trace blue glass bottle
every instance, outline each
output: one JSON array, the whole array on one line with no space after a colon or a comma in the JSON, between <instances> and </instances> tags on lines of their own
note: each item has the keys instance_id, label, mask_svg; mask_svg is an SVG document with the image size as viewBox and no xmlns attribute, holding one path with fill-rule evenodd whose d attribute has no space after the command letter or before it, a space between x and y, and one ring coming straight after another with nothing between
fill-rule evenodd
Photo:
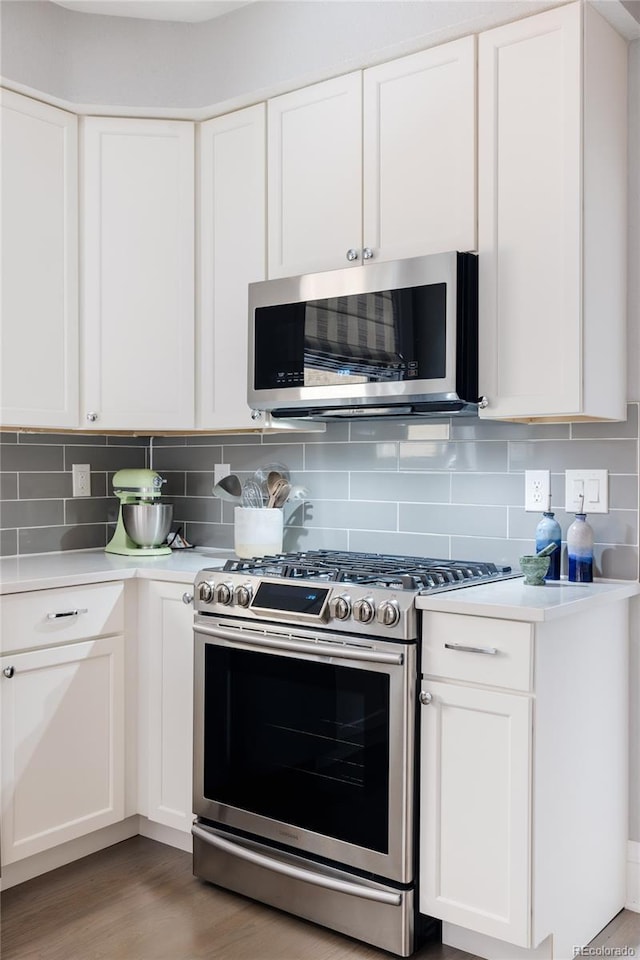
<instances>
[{"instance_id":1,"label":"blue glass bottle","mask_svg":"<svg viewBox=\"0 0 640 960\"><path fill-rule=\"evenodd\" d=\"M586 514L578 513L567 532L567 543L569 566L569 582L593 582L593 531L586 519Z\"/></svg>"},{"instance_id":2,"label":"blue glass bottle","mask_svg":"<svg viewBox=\"0 0 640 960\"><path fill-rule=\"evenodd\" d=\"M535 538L536 542L536 552L538 552L552 543L555 543L557 549L552 552L550 556L550 565L544 580L560 580L561 548L561 527L550 508L550 503L549 508L544 513L536 528Z\"/></svg>"}]
</instances>

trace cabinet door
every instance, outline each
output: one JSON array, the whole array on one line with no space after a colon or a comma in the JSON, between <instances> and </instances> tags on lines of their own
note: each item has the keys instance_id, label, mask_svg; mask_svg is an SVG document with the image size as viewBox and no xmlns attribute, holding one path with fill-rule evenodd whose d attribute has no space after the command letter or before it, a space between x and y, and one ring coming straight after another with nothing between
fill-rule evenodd
<instances>
[{"instance_id":1,"label":"cabinet door","mask_svg":"<svg viewBox=\"0 0 640 960\"><path fill-rule=\"evenodd\" d=\"M266 130L265 104L261 104L201 124L199 134L199 191L198 224L199 228L198 315L197 428L224 430L255 428L247 402L248 283L265 279L266 257Z\"/></svg>"},{"instance_id":2,"label":"cabinet door","mask_svg":"<svg viewBox=\"0 0 640 960\"><path fill-rule=\"evenodd\" d=\"M0 375L0 402L3 426L74 427L78 425L77 186L77 119L74 115L8 91L1 91L2 156L2 304L2 355Z\"/></svg>"},{"instance_id":3,"label":"cabinet door","mask_svg":"<svg viewBox=\"0 0 640 960\"><path fill-rule=\"evenodd\" d=\"M149 582L144 585L140 640L143 660L141 677L148 690L141 700L146 716L142 717L140 727L145 741L139 751L141 770L141 791L146 797L146 815L152 820L186 832L190 831L192 818L193 687L193 607L181 601L187 586L162 582Z\"/></svg>"},{"instance_id":4,"label":"cabinet door","mask_svg":"<svg viewBox=\"0 0 640 960\"><path fill-rule=\"evenodd\" d=\"M361 263L362 213L361 161L362 150L361 72L351 74L311 86L268 101L268 196L269 212L268 271L270 277L290 276L342 267ZM357 259L349 261L346 254L350 248L357 252Z\"/></svg>"},{"instance_id":5,"label":"cabinet door","mask_svg":"<svg viewBox=\"0 0 640 960\"><path fill-rule=\"evenodd\" d=\"M376 258L394 259L455 250L476 250L476 72L475 37L471 36L414 55L396 60L364 71L364 222L363 241Z\"/></svg>"},{"instance_id":6,"label":"cabinet door","mask_svg":"<svg viewBox=\"0 0 640 960\"><path fill-rule=\"evenodd\" d=\"M124 815L124 637L115 636L1 657L0 671L13 669L13 675L0 675L2 734L2 862L11 863L121 820Z\"/></svg>"},{"instance_id":7,"label":"cabinet door","mask_svg":"<svg viewBox=\"0 0 640 960\"><path fill-rule=\"evenodd\" d=\"M84 425L96 429L193 429L194 418L194 126L191 122L156 120L88 118L83 121L83 267Z\"/></svg>"},{"instance_id":8,"label":"cabinet door","mask_svg":"<svg viewBox=\"0 0 640 960\"><path fill-rule=\"evenodd\" d=\"M421 709L421 737L420 912L514 944L530 946L530 827L531 701L528 697L425 680L421 688L432 695L432 701Z\"/></svg>"},{"instance_id":9,"label":"cabinet door","mask_svg":"<svg viewBox=\"0 0 640 960\"><path fill-rule=\"evenodd\" d=\"M580 414L581 408L582 372L581 304L581 4L572 4L483 33L479 39L479 185L480 391L490 402L480 416L494 418Z\"/></svg>"}]
</instances>

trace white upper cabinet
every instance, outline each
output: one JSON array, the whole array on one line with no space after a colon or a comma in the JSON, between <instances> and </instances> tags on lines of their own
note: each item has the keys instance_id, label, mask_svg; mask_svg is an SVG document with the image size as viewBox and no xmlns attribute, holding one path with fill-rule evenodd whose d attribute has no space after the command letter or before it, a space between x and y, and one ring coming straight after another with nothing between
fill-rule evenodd
<instances>
[{"instance_id":1,"label":"white upper cabinet","mask_svg":"<svg viewBox=\"0 0 640 960\"><path fill-rule=\"evenodd\" d=\"M627 94L626 43L590 5L571 4L483 33L479 39L479 178L480 392L489 399L481 417L534 420L624 419L626 399L625 361L626 297L626 140Z\"/></svg>"},{"instance_id":2,"label":"white upper cabinet","mask_svg":"<svg viewBox=\"0 0 640 960\"><path fill-rule=\"evenodd\" d=\"M364 71L364 121L363 164L364 176L363 245L371 250L373 257L389 260L454 250L471 251L476 249L476 100L475 95L476 37L465 38L378 66Z\"/></svg>"},{"instance_id":3,"label":"white upper cabinet","mask_svg":"<svg viewBox=\"0 0 640 960\"><path fill-rule=\"evenodd\" d=\"M360 258L362 215L361 161L362 155L361 73L356 72L268 100L268 193L269 227L268 252L270 277L288 276L348 266L347 253L351 250Z\"/></svg>"},{"instance_id":4,"label":"white upper cabinet","mask_svg":"<svg viewBox=\"0 0 640 960\"><path fill-rule=\"evenodd\" d=\"M473 36L275 98L268 103L269 277L276 277L357 265L372 259L393 259L454 250L476 249L476 101L475 97L476 41Z\"/></svg>"},{"instance_id":5,"label":"white upper cabinet","mask_svg":"<svg viewBox=\"0 0 640 960\"><path fill-rule=\"evenodd\" d=\"M2 356L0 378L2 424L8 426L77 427L78 418L77 195L77 116L9 91L1 91L2 158Z\"/></svg>"},{"instance_id":6,"label":"white upper cabinet","mask_svg":"<svg viewBox=\"0 0 640 960\"><path fill-rule=\"evenodd\" d=\"M266 278L266 107L261 104L202 123L199 132L199 162L197 326L198 366L196 373L196 428L201 429L226 430L257 428L262 422L252 420L247 402L248 283Z\"/></svg>"},{"instance_id":7,"label":"white upper cabinet","mask_svg":"<svg viewBox=\"0 0 640 960\"><path fill-rule=\"evenodd\" d=\"M83 425L96 430L125 429L173 430L194 428L194 128L192 122L142 119L87 118L83 121L82 320L83 344Z\"/></svg>"}]
</instances>

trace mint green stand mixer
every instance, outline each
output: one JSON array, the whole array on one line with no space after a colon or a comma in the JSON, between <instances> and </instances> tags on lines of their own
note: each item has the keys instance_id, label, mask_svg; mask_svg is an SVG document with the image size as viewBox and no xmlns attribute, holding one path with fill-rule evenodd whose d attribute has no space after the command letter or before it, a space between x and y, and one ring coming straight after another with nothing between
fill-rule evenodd
<instances>
[{"instance_id":1,"label":"mint green stand mixer","mask_svg":"<svg viewBox=\"0 0 640 960\"><path fill-rule=\"evenodd\" d=\"M172 554L171 548L164 543L170 528L173 510L172 505L160 503L162 486L166 481L153 470L147 469L123 469L116 472L113 478L113 487L115 495L120 499L120 505L115 533L105 548L106 552L130 556L155 556Z\"/></svg>"}]
</instances>

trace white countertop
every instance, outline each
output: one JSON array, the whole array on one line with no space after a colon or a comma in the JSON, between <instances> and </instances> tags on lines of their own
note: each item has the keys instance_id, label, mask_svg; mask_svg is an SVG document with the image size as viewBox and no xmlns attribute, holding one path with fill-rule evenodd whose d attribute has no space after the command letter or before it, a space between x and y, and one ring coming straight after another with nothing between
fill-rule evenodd
<instances>
[{"instance_id":1,"label":"white countertop","mask_svg":"<svg viewBox=\"0 0 640 960\"><path fill-rule=\"evenodd\" d=\"M191 585L198 571L204 567L221 568L226 560L235 556L234 551L198 547L158 557L129 557L106 553L102 550L72 551L4 558L0 559L0 594L134 578L161 580ZM592 606L622 600L640 593L640 584L634 581L601 581L591 584L569 584L566 580L548 583L541 587L525 586L520 578L469 587L439 594L417 596L417 609L537 622L553 619Z\"/></svg>"},{"instance_id":2,"label":"white countertop","mask_svg":"<svg viewBox=\"0 0 640 960\"><path fill-rule=\"evenodd\" d=\"M635 581L622 581L604 580L588 584L570 583L566 580L548 582L543 586L525 586L522 578L518 578L473 586L439 594L418 596L416 604L418 609L533 622L545 621L584 610L588 606L593 607L625 599L640 593L640 584Z\"/></svg>"},{"instance_id":3,"label":"white countertop","mask_svg":"<svg viewBox=\"0 0 640 960\"><path fill-rule=\"evenodd\" d=\"M234 551L198 548L175 551L170 555L151 557L122 556L98 550L76 551L8 557L0 559L0 594L133 578L163 580L188 584L193 582L197 572L204 567L222 567L226 559L234 557Z\"/></svg>"}]
</instances>

